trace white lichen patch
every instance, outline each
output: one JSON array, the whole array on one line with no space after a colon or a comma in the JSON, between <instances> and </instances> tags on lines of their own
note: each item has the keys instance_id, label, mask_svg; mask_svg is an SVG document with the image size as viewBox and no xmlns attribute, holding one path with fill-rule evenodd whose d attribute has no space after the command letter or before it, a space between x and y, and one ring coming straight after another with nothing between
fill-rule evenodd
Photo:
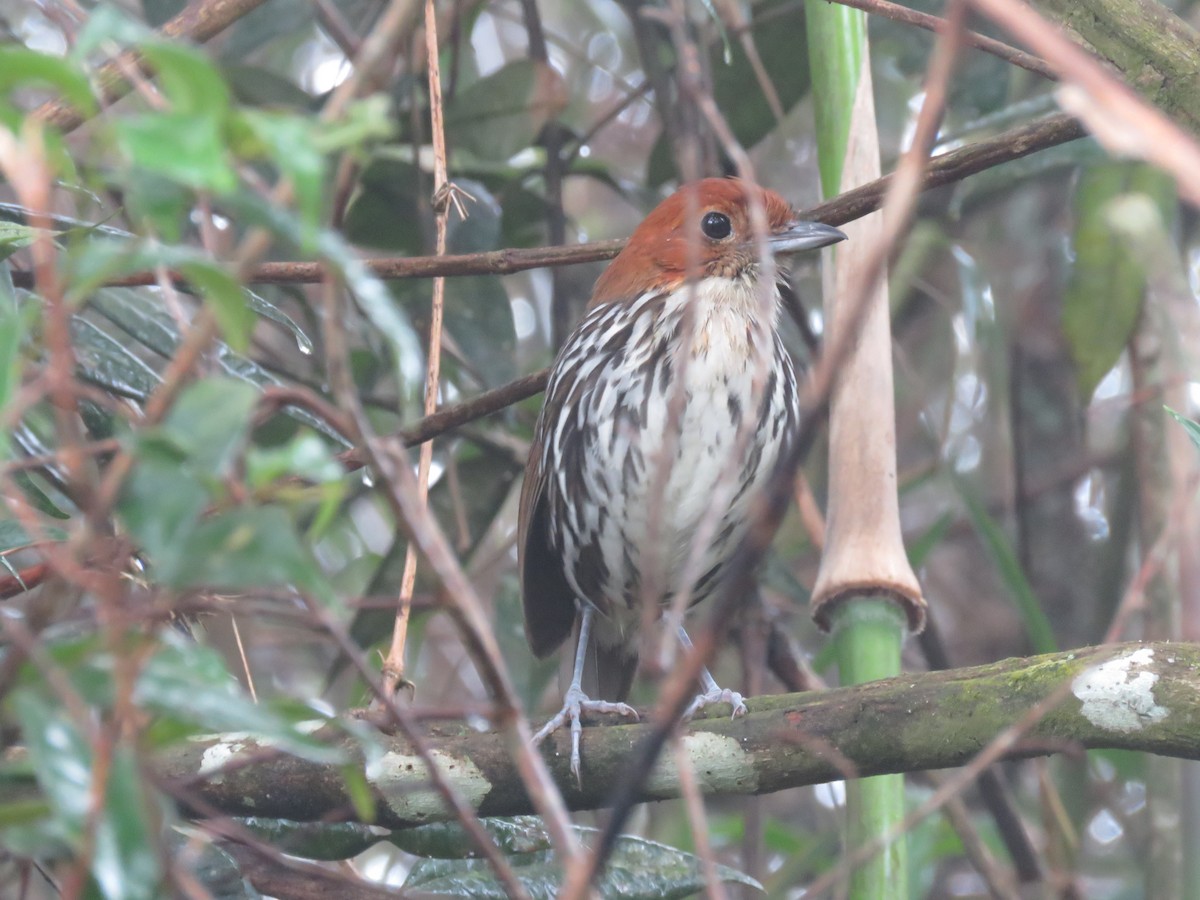
<instances>
[{"instance_id":1,"label":"white lichen patch","mask_svg":"<svg viewBox=\"0 0 1200 900\"><path fill-rule=\"evenodd\" d=\"M701 792L707 794L736 793L752 793L757 787L757 774L754 768L752 755L743 749L736 738L705 732L684 735L682 743ZM663 753L647 781L647 792L652 795L675 796L679 795L679 775L675 753L668 748Z\"/></svg>"},{"instance_id":2,"label":"white lichen patch","mask_svg":"<svg viewBox=\"0 0 1200 900\"><path fill-rule=\"evenodd\" d=\"M422 757L389 751L367 768L366 777L378 790L396 816L409 821L431 821L445 818L448 813L444 799L430 786L428 768ZM470 806L478 807L491 789L491 784L476 765L465 757L457 757L439 750L431 750L431 756L436 767Z\"/></svg>"},{"instance_id":3,"label":"white lichen patch","mask_svg":"<svg viewBox=\"0 0 1200 900\"><path fill-rule=\"evenodd\" d=\"M215 743L205 749L200 760L199 774L204 775L219 771L238 753L245 748L246 744L241 740L223 740ZM220 785L224 779L218 774L210 779L211 784Z\"/></svg>"},{"instance_id":4,"label":"white lichen patch","mask_svg":"<svg viewBox=\"0 0 1200 900\"><path fill-rule=\"evenodd\" d=\"M1166 718L1170 710L1154 702L1153 689L1159 678L1158 674L1148 669L1154 659L1154 649L1142 648L1087 669L1074 679L1072 686L1073 693L1082 703L1081 714L1096 727L1123 732L1135 731Z\"/></svg>"}]
</instances>

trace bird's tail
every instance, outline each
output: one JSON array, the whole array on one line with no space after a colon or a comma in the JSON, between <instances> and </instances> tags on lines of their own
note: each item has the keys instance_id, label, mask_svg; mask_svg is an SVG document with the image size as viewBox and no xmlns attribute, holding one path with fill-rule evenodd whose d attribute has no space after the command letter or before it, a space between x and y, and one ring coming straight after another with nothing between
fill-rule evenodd
<instances>
[{"instance_id":1,"label":"bird's tail","mask_svg":"<svg viewBox=\"0 0 1200 900\"><path fill-rule=\"evenodd\" d=\"M620 635L608 620L598 615L593 618L582 682L583 689L590 699L621 703L627 699L638 667L638 641L636 635ZM576 618L575 636L578 640L579 617Z\"/></svg>"}]
</instances>

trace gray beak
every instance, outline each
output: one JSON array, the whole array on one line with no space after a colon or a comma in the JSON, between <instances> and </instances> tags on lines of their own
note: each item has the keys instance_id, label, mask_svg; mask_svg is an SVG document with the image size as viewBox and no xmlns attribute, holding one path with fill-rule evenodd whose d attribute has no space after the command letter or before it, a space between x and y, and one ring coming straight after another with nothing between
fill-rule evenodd
<instances>
[{"instance_id":1,"label":"gray beak","mask_svg":"<svg viewBox=\"0 0 1200 900\"><path fill-rule=\"evenodd\" d=\"M820 248L848 239L846 235L838 229L819 222L798 221L793 223L785 230L771 235L767 240L768 245L774 254L784 254Z\"/></svg>"}]
</instances>

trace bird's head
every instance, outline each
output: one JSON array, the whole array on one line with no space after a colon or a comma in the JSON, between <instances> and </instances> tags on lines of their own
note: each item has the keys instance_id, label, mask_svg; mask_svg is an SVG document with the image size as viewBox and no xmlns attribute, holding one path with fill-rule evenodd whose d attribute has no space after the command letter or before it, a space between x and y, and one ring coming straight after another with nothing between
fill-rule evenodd
<instances>
[{"instance_id":1,"label":"bird's head","mask_svg":"<svg viewBox=\"0 0 1200 900\"><path fill-rule=\"evenodd\" d=\"M799 220L789 203L777 193L737 179L709 178L682 187L656 207L635 230L626 246L599 278L589 305L633 299L651 290L675 290L687 280L690 264L698 277L742 278L758 269L760 253L752 224L751 199L756 194L765 214L767 247L774 255L819 248L847 238L840 230L824 224Z\"/></svg>"}]
</instances>

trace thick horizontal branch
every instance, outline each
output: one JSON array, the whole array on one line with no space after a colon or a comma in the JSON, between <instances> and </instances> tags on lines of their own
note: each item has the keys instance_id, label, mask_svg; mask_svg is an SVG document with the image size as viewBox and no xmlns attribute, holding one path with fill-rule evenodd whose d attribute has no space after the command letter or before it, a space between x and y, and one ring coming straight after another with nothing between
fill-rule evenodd
<instances>
[{"instance_id":1,"label":"thick horizontal branch","mask_svg":"<svg viewBox=\"0 0 1200 900\"><path fill-rule=\"evenodd\" d=\"M1063 698L1027 731L1010 756L1044 755L1074 748L1134 749L1165 756L1200 759L1200 644L1138 643L1091 648L965 669L910 675L850 688L749 699L749 715L734 721L720 714L691 724L683 740L702 789L709 795L756 795L848 777L964 766L999 734L1051 699ZM176 747L162 763L164 777L225 814L304 820L354 818L340 769L290 758L241 736ZM495 734L464 730L432 734L427 742L452 783L482 816L527 814L533 810L505 743ZM570 776L567 763L568 737L560 733L546 743L544 753L571 809L601 809L626 770L630 752L650 726L609 724L584 728L582 788ZM450 817L429 785L422 762L402 739L382 736L387 753L365 773L375 793L378 825L405 827ZM660 800L680 795L674 762L666 758L649 778L641 800Z\"/></svg>"},{"instance_id":2,"label":"thick horizontal branch","mask_svg":"<svg viewBox=\"0 0 1200 900\"><path fill-rule=\"evenodd\" d=\"M1040 12L1058 22L1069 34L1119 71L1126 83L1194 133L1200 131L1200 71L1195 63L1200 54L1200 32L1158 0L1039 0L1034 5Z\"/></svg>"},{"instance_id":3,"label":"thick horizontal branch","mask_svg":"<svg viewBox=\"0 0 1200 900\"><path fill-rule=\"evenodd\" d=\"M620 240L584 244L526 249L508 249L460 255L373 259L363 261L379 278L396 279L510 274L531 269L585 263L612 259L625 244ZM1084 136L1084 129L1073 117L1058 113L933 158L925 174L921 190L928 190L961 180L981 171ZM802 217L838 226L878 210L891 178L890 174L800 213ZM248 283L296 284L321 282L326 268L319 262L268 262L255 267L246 278ZM154 272L143 272L109 282L113 286L143 286L158 283ZM32 287L32 272L13 272L16 287ZM177 272L171 275L182 285L185 280Z\"/></svg>"}]
</instances>

